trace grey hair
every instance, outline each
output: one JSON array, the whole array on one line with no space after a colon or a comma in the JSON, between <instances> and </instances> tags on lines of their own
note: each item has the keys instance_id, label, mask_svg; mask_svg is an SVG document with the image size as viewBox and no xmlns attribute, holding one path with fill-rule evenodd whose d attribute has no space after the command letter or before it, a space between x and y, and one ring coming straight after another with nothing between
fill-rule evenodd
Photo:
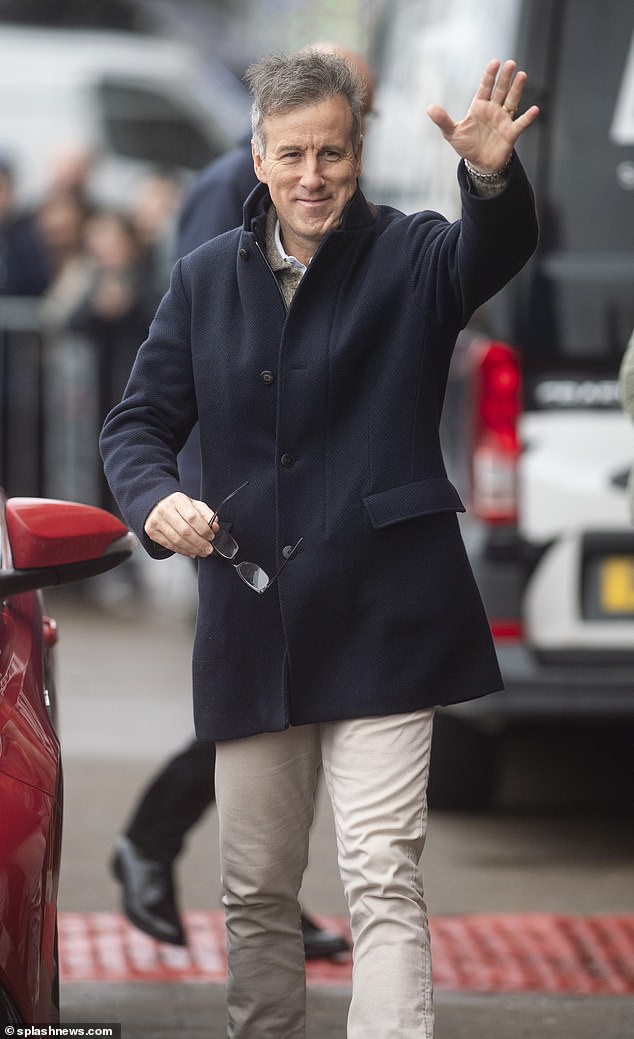
<instances>
[{"instance_id":1,"label":"grey hair","mask_svg":"<svg viewBox=\"0 0 634 1039\"><path fill-rule=\"evenodd\" d=\"M260 157L264 158L265 146L263 122L266 117L339 96L343 97L348 102L352 117L352 144L356 152L361 138L363 113L366 88L360 76L342 56L314 48L307 48L290 55L269 55L252 64L247 70L245 79L253 98L251 111L252 135L254 146Z\"/></svg>"}]
</instances>

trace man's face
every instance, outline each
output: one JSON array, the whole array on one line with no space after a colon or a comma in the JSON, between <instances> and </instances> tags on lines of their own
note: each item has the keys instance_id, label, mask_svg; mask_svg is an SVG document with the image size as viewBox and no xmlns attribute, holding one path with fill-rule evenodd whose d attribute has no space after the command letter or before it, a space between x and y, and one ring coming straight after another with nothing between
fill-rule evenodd
<instances>
[{"instance_id":1,"label":"man's face","mask_svg":"<svg viewBox=\"0 0 634 1039\"><path fill-rule=\"evenodd\" d=\"M339 225L344 207L353 195L361 168L362 141L355 152L352 143L352 114L345 98L338 96L323 101L264 118L265 157L261 158L254 149L254 165L257 178L267 185L280 222L281 236L287 253L307 264L324 235Z\"/></svg>"}]
</instances>

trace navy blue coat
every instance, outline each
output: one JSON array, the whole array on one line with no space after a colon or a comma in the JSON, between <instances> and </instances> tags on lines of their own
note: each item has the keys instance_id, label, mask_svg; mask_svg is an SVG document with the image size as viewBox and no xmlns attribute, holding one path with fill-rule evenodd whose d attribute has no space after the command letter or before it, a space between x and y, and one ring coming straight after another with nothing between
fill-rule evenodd
<instances>
[{"instance_id":1,"label":"navy blue coat","mask_svg":"<svg viewBox=\"0 0 634 1039\"><path fill-rule=\"evenodd\" d=\"M196 177L184 200L179 219L175 259L183 256L208 240L239 225L242 220L244 202L258 182L255 174L249 134L236 148L214 160ZM181 485L187 494L195 498L200 498L201 463L198 426L196 426L180 453L178 462Z\"/></svg>"},{"instance_id":2,"label":"navy blue coat","mask_svg":"<svg viewBox=\"0 0 634 1039\"><path fill-rule=\"evenodd\" d=\"M193 655L194 711L197 736L216 741L307 723L408 711L479 697L502 687L486 617L461 538L457 515L464 507L445 473L438 428L455 336L476 308L518 272L536 245L537 229L532 193L517 158L504 191L492 200L471 196L461 163L462 220L452 225L431 211L408 216L388 207L370 207L359 189L346 208L340 227L323 239L288 311L265 257L264 229L268 190L260 184L246 201L244 225L201 246L175 264L170 285L137 358L123 401L108 416L101 439L107 475L124 515L155 558L169 554L143 535L144 519L159 500L179 489L176 457L195 421L200 420L203 500L213 506L246 479L251 482L222 511L240 546L239 558L258 563L271 573L283 562L283 548L304 539L273 587L260 596L245 586L228 562L213 554L199 562L199 607Z\"/></svg>"}]
</instances>

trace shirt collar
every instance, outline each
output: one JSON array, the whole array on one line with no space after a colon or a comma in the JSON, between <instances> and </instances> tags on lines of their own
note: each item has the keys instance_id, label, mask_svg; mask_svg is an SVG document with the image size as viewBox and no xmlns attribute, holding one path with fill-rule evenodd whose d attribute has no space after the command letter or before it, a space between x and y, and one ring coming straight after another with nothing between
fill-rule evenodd
<instances>
[{"instance_id":1,"label":"shirt collar","mask_svg":"<svg viewBox=\"0 0 634 1039\"><path fill-rule=\"evenodd\" d=\"M299 270L302 274L306 272L307 266L300 261L295 257L287 253L284 248L282 243L280 229L280 222L278 217L275 224L274 238L275 244L281 258L291 266Z\"/></svg>"}]
</instances>

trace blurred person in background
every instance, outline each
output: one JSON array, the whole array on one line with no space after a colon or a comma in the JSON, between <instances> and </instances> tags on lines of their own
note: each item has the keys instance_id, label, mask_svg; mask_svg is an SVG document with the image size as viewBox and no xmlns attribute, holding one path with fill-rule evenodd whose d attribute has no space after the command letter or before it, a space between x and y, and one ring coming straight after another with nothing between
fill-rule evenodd
<instances>
[{"instance_id":1,"label":"blurred person in background","mask_svg":"<svg viewBox=\"0 0 634 1039\"><path fill-rule=\"evenodd\" d=\"M92 150L77 142L67 141L59 144L52 153L47 164L47 189L52 192L63 192L68 191L77 192L87 198L91 197L90 180L96 165L96 155Z\"/></svg>"},{"instance_id":2,"label":"blurred person in background","mask_svg":"<svg viewBox=\"0 0 634 1039\"><path fill-rule=\"evenodd\" d=\"M65 328L86 338L95 352L98 400L97 405L100 423L123 393L140 343L145 338L160 296L147 274L145 245L140 238L130 216L114 210L101 210L90 215L84 224L82 261L85 265L83 291L66 317ZM112 510L114 503L105 479L102 483L102 507Z\"/></svg>"},{"instance_id":3,"label":"blurred person in background","mask_svg":"<svg viewBox=\"0 0 634 1039\"><path fill-rule=\"evenodd\" d=\"M113 860L113 870L122 887L123 910L131 922L156 939L185 945L186 933L181 919L174 875L174 865L184 846L186 835L215 802L215 746L211 743L195 739L167 762L151 780L136 805L117 844ZM250 135L246 135L239 146L213 162L197 177L186 196L180 214L175 255L183 256L208 240L236 226L241 222L244 202L258 182L254 169ZM348 942L344 937L321 927L311 914L303 911L301 917L305 954L308 959L337 957L348 950ZM364 126L373 106L375 87L374 71L363 56L340 46L324 43L312 49L339 54L354 68L364 84L362 115ZM178 458L182 484L193 498L199 495L201 461L197 426Z\"/></svg>"},{"instance_id":4,"label":"blurred person in background","mask_svg":"<svg viewBox=\"0 0 634 1039\"><path fill-rule=\"evenodd\" d=\"M130 211L130 217L144 250L145 278L162 295L169 283L169 274L175 258L175 240L179 208L182 201L182 188L175 176L168 170L158 169L144 177L134 193Z\"/></svg>"},{"instance_id":5,"label":"blurred person in background","mask_svg":"<svg viewBox=\"0 0 634 1039\"><path fill-rule=\"evenodd\" d=\"M47 288L51 275L51 267L46 246L37 224L30 215L18 210L15 195L15 175L12 163L6 156L0 156L0 296L41 296Z\"/></svg>"},{"instance_id":6,"label":"blurred person in background","mask_svg":"<svg viewBox=\"0 0 634 1039\"><path fill-rule=\"evenodd\" d=\"M54 329L64 328L69 318L87 290L90 278L90 269L85 250L84 239L84 230L92 209L82 190L76 187L51 187L42 197L35 214L35 220L46 249L51 269L51 277L43 298L42 315L47 324Z\"/></svg>"}]
</instances>

